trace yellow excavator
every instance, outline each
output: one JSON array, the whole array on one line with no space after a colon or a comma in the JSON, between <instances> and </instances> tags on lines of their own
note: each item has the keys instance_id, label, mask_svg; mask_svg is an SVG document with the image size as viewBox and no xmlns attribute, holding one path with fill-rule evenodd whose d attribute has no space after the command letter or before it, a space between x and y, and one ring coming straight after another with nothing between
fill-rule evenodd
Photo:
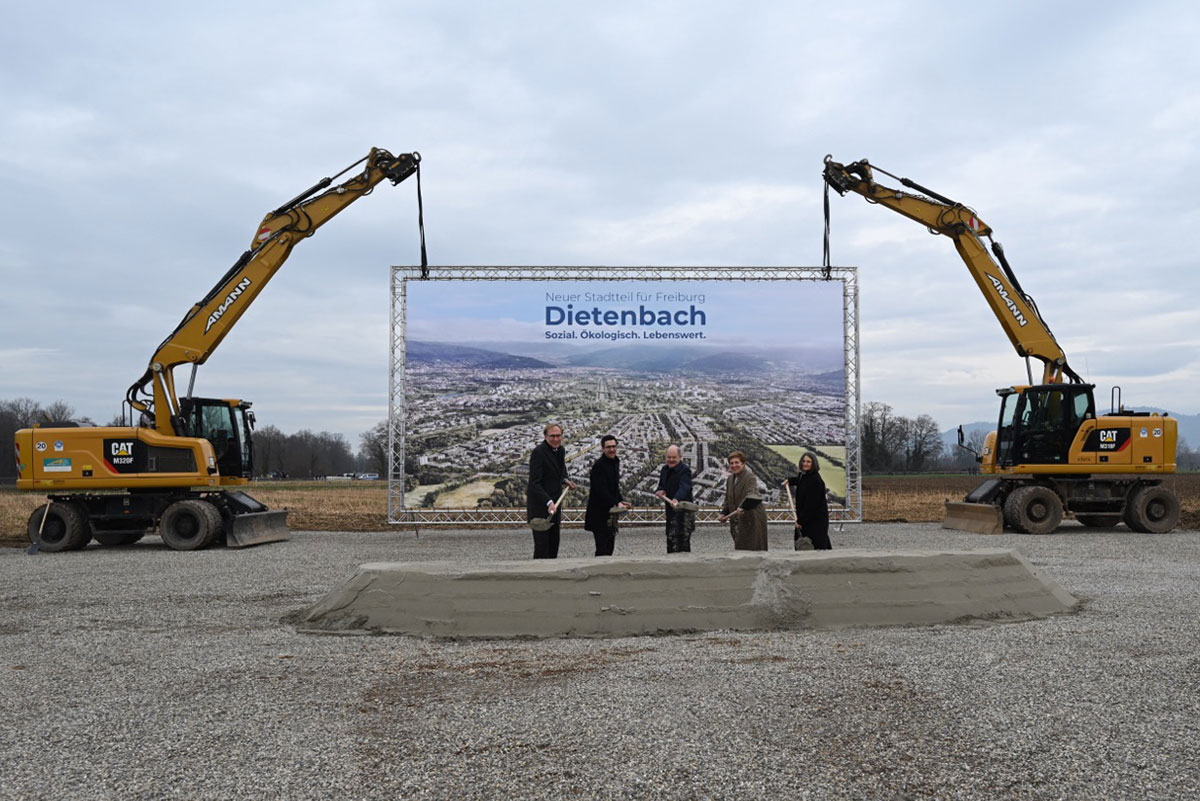
<instances>
[{"instance_id":1,"label":"yellow excavator","mask_svg":"<svg viewBox=\"0 0 1200 801\"><path fill-rule=\"evenodd\" d=\"M843 165L826 156L823 175L826 185L843 196L851 191L925 226L932 233L949 237L1018 354L1026 359L1028 383L997 389L1001 402L997 429L988 434L977 457L983 474L989 476L961 502L947 501L943 527L982 533L1000 533L1005 527L1030 534L1050 534L1068 513L1085 526L1108 527L1123 522L1134 531L1156 533L1169 531L1179 522L1179 499L1164 480L1176 470L1177 421L1163 414L1127 411L1116 402L1108 415L1096 411L1092 384L1084 382L1070 365L1031 297L1021 288L993 231L971 209L907 179L896 176L862 160ZM907 192L876 183L875 172L890 176L912 192ZM1030 359L1041 361L1041 375L1036 383ZM983 240L990 242L993 259Z\"/></svg>"},{"instance_id":2,"label":"yellow excavator","mask_svg":"<svg viewBox=\"0 0 1200 801\"><path fill-rule=\"evenodd\" d=\"M168 548L193 551L221 541L234 548L288 539L287 510L271 510L240 488L254 476L251 403L243 400L193 397L196 367L203 365L299 243L352 203L371 192L384 178L398 184L419 171L419 153L394 155L378 148L332 177L327 177L265 216L254 235L250 246L156 349L144 374L128 389L124 406L127 426L97 427L55 423L18 431L15 436L19 489L47 493L47 502L32 514L27 525L33 552L81 549L93 539L104 545L127 545L157 531ZM192 370L186 394L178 395L174 370L190 363ZM340 183L333 182L361 165L362 169Z\"/></svg>"}]
</instances>

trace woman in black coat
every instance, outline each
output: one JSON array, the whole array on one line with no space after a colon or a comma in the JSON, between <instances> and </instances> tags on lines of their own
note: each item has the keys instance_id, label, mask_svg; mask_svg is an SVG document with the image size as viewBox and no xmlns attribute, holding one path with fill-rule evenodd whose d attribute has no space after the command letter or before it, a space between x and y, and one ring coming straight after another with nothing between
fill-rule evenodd
<instances>
[{"instance_id":1,"label":"woman in black coat","mask_svg":"<svg viewBox=\"0 0 1200 801\"><path fill-rule=\"evenodd\" d=\"M819 462L815 454L808 452L801 457L799 464L800 472L797 476L786 479L784 485L795 488L795 500L797 525L796 538L807 537L813 544L815 550L827 550L832 548L828 534L829 516L825 485L820 475Z\"/></svg>"}]
</instances>

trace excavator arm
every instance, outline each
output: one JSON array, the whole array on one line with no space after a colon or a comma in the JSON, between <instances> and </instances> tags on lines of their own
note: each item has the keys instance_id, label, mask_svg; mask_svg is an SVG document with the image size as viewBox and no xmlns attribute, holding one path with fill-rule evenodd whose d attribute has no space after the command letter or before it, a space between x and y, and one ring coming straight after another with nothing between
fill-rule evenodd
<instances>
[{"instance_id":1,"label":"excavator arm","mask_svg":"<svg viewBox=\"0 0 1200 801\"><path fill-rule=\"evenodd\" d=\"M419 170L420 155L415 153L395 155L374 147L367 156L335 176L326 178L265 216L249 248L201 300L191 307L175 329L156 349L145 372L128 390L126 399L130 406L150 418L158 431L167 435L181 435L180 405L174 379L174 368L186 364L197 366L204 363L287 259L293 247L355 201L371 192L384 178L396 185ZM331 186L335 180L364 162L363 170L338 185Z\"/></svg>"},{"instance_id":2,"label":"excavator arm","mask_svg":"<svg viewBox=\"0 0 1200 801\"><path fill-rule=\"evenodd\" d=\"M859 193L869 202L878 203L925 226L930 232L951 237L957 251L1019 355L1039 359L1043 364L1042 384L1082 381L1068 365L1064 352L1041 317L1033 300L1024 292L1008 264L1002 246L991 238L992 230L970 209L907 179L893 176L904 186L920 194L908 193L881 185L874 180L874 171L887 173L863 160L844 165L825 158L824 178L826 183L841 195L851 192ZM990 242L994 260L983 243L984 237Z\"/></svg>"}]
</instances>

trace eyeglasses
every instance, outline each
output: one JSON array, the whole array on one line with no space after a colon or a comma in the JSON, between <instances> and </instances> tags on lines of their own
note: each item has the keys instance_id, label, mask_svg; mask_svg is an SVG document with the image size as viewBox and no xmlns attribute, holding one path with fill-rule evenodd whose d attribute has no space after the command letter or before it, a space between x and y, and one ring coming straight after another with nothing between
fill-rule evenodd
<instances>
[{"instance_id":1,"label":"eyeglasses","mask_svg":"<svg viewBox=\"0 0 1200 801\"><path fill-rule=\"evenodd\" d=\"M547 434L546 437L549 438L560 438L564 435L560 434Z\"/></svg>"}]
</instances>

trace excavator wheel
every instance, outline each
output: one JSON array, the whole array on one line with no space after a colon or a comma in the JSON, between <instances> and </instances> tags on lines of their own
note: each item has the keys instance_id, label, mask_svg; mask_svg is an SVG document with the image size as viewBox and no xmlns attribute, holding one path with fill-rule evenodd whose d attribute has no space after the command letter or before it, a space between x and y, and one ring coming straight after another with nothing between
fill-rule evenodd
<instances>
[{"instance_id":1,"label":"excavator wheel","mask_svg":"<svg viewBox=\"0 0 1200 801\"><path fill-rule=\"evenodd\" d=\"M1039 535L1051 533L1056 529L1063 517L1063 506L1060 498L1051 488L1040 485L1028 485L1016 489L1005 499L1004 516L1018 530L1026 533Z\"/></svg>"},{"instance_id":2,"label":"excavator wheel","mask_svg":"<svg viewBox=\"0 0 1200 801\"><path fill-rule=\"evenodd\" d=\"M166 545L175 550L198 550L207 547L223 527L219 511L211 504L205 501L193 499L184 499L171 504L162 515L159 527L160 536Z\"/></svg>"},{"instance_id":3,"label":"excavator wheel","mask_svg":"<svg viewBox=\"0 0 1200 801\"><path fill-rule=\"evenodd\" d=\"M90 541L91 535L89 523L84 513L75 504L64 502L53 502L46 506L41 506L33 512L28 521L28 534L31 543L39 543L38 550L52 552L81 549Z\"/></svg>"},{"instance_id":4,"label":"excavator wheel","mask_svg":"<svg viewBox=\"0 0 1200 801\"><path fill-rule=\"evenodd\" d=\"M1180 506L1178 498L1167 488L1160 485L1148 485L1136 490L1129 499L1123 517L1124 521L1129 528L1142 533L1162 533L1169 532L1177 525L1180 515Z\"/></svg>"}]
</instances>

